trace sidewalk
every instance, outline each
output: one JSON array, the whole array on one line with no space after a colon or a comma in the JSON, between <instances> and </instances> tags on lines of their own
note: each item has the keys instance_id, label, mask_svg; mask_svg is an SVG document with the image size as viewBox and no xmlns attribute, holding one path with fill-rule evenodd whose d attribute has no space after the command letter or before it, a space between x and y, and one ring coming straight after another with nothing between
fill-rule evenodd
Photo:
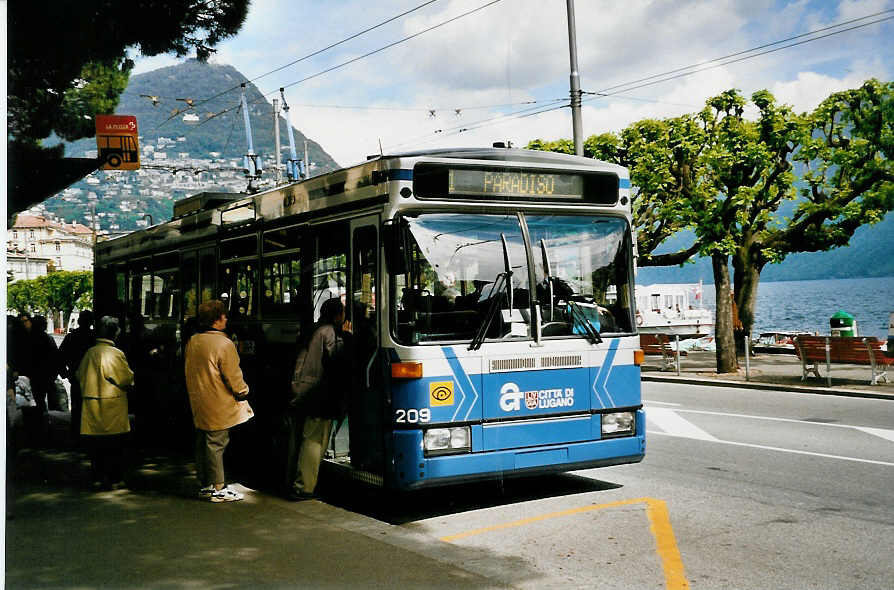
<instances>
[{"instance_id":1,"label":"sidewalk","mask_svg":"<svg viewBox=\"0 0 894 590\"><path fill-rule=\"evenodd\" d=\"M796 355L780 354L762 354L753 356L749 359L747 375L744 356L738 358L739 372L719 375L716 371L716 357L714 352L691 351L687 356L680 357L680 375L675 369L661 370L661 356L646 356L642 369L642 380L647 381L660 381L730 387L745 387L755 389L768 389L817 394L894 399L894 369L888 369L888 381L870 386L871 370L870 366L831 364L832 387L827 386L825 365L820 365L821 380L811 375L803 382L801 364Z\"/></svg>"},{"instance_id":2,"label":"sidewalk","mask_svg":"<svg viewBox=\"0 0 894 590\"><path fill-rule=\"evenodd\" d=\"M90 462L83 452L65 447L63 430L68 427L62 414L55 413L49 449L23 449L18 454L7 496L13 514L6 519L6 588L186 588L192 590L226 588L500 588L506 585L454 565L475 560L493 560L492 571L499 571L500 557L458 547L319 500L291 502L237 483L231 485L246 495L244 501L216 504L197 499L192 460L176 453L143 454L128 479L128 489L96 492L85 485ZM523 576L536 576L536 572L521 572Z\"/></svg>"},{"instance_id":3,"label":"sidewalk","mask_svg":"<svg viewBox=\"0 0 894 590\"><path fill-rule=\"evenodd\" d=\"M7 491L13 517L6 520L6 587L11 588L187 588L191 590L226 588L483 588L506 587L495 580L536 581L540 575L520 562L485 550L458 547L362 513L377 514L377 510L353 510L354 503L376 506L388 500L371 494L371 489L321 478L322 499L291 503L273 494L235 484L246 495L242 502L215 504L194 498L196 483L189 451L142 453L125 490L93 492L85 484L90 464L85 454L71 446L67 413L52 412L48 449L23 449L16 457ZM795 356L763 355L752 358L747 382L744 367L735 375L717 375L714 352L694 352L682 359L680 373L659 370L657 357L646 357L643 380L894 399L894 384L869 385L869 367L832 366L833 386L815 377L802 383L800 363ZM462 563L475 564L476 570L489 572L493 578L463 569Z\"/></svg>"}]
</instances>

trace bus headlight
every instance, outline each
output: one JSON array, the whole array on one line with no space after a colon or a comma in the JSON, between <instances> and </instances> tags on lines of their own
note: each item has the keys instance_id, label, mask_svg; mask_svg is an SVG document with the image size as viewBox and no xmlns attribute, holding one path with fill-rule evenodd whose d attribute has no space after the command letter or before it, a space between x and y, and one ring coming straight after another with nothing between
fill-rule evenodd
<instances>
[{"instance_id":1,"label":"bus headlight","mask_svg":"<svg viewBox=\"0 0 894 590\"><path fill-rule=\"evenodd\" d=\"M603 414L601 418L601 432L604 437L613 436L621 436L634 434L635 428L635 416L634 412L619 412L613 413Z\"/></svg>"},{"instance_id":2,"label":"bus headlight","mask_svg":"<svg viewBox=\"0 0 894 590\"><path fill-rule=\"evenodd\" d=\"M465 452L470 452L470 427L464 426L462 427L440 428L432 428L425 430L423 442L424 451L428 454L441 454Z\"/></svg>"}]
</instances>

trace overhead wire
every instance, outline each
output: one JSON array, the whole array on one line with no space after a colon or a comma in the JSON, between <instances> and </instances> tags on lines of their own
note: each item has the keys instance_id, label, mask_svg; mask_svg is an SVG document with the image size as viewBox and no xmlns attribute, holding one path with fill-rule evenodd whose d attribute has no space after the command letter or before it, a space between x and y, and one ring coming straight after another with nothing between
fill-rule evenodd
<instances>
[{"instance_id":1,"label":"overhead wire","mask_svg":"<svg viewBox=\"0 0 894 590\"><path fill-rule=\"evenodd\" d=\"M731 64L744 61L782 50L893 19L894 15L841 29L843 26L892 12L893 9L854 19L771 43L692 65L649 76L623 84L616 85L596 92L581 92L592 96L581 100L587 102L606 97L633 98L617 96L623 93ZM439 137L448 136L512 120L530 117L571 106L566 98L566 104L550 107L534 112L521 111L481 122ZM778 45L795 39L803 39L797 42L764 51L758 50ZM821 35L815 35L832 29L840 29ZM714 63L731 57L738 57L719 63ZM702 69L701 65L714 64ZM693 68L701 68L696 70L686 71ZM405 145L407 141L396 145ZM803 38L811 35L809 39Z\"/></svg>"},{"instance_id":2,"label":"overhead wire","mask_svg":"<svg viewBox=\"0 0 894 590\"><path fill-rule=\"evenodd\" d=\"M403 12L377 24L367 28L341 40L319 49L279 67L246 81L253 83L260 79L294 65L338 46L354 39L425 7L439 0L429 0L409 10ZM240 84L201 101L196 104L201 104L215 99L228 93L241 88Z\"/></svg>"},{"instance_id":3,"label":"overhead wire","mask_svg":"<svg viewBox=\"0 0 894 590\"><path fill-rule=\"evenodd\" d=\"M889 13L894 12L894 9L890 9L853 19L811 31L755 47L691 65L648 76L622 84L602 89L601 92L606 92L671 74L688 70L693 68L750 53L776 45L801 38L814 35L818 33L842 27L842 26ZM865 25L873 24L879 20Z\"/></svg>"},{"instance_id":4,"label":"overhead wire","mask_svg":"<svg viewBox=\"0 0 894 590\"><path fill-rule=\"evenodd\" d=\"M651 100L619 96L623 93L754 58L893 19L893 15L845 28L841 27L893 12L893 8L777 41L702 62L637 79L623 84L614 85L595 92L581 92L590 96L581 101L586 102L610 96L634 100ZM437 130L433 134L443 137L481 128L489 125L538 115L570 106L568 99L555 99L547 102L564 102L546 108L532 107L463 125ZM493 0L488 3L376 49L286 85L282 88L294 86L359 61L489 7L502 0ZM253 79L256 80L353 38L436 1L432 0L333 45ZM417 111L448 110L442 108L436 109L385 107L356 107L333 105L326 105L318 108L363 108L370 110L396 110ZM533 104L539 101L527 101L522 103L464 108L459 110L470 110L474 108L503 108L520 104ZM199 125L242 106L238 104L232 107L211 115ZM279 90L264 94L248 104L252 105L264 101L265 97ZM227 93L231 89L197 103L206 102ZM773 47L797 39L803 40L778 47ZM407 145L412 139L395 145ZM826 31L832 31L822 35L816 35ZM299 105L310 107L317 105Z\"/></svg>"},{"instance_id":5,"label":"overhead wire","mask_svg":"<svg viewBox=\"0 0 894 590\"><path fill-rule=\"evenodd\" d=\"M438 1L439 0L429 0L412 8L356 33L286 64L246 81L250 83L315 56L363 35ZM233 91L241 88L241 84L229 88L210 97L196 101L190 106L199 106L221 97ZM180 113L175 113L156 126L156 130L178 115ZM237 106L218 113L213 114L209 119L239 107Z\"/></svg>"},{"instance_id":6,"label":"overhead wire","mask_svg":"<svg viewBox=\"0 0 894 590\"><path fill-rule=\"evenodd\" d=\"M451 23L489 7L500 2L502 0L492 0L485 4L476 8L463 13L437 24L422 30L369 52L346 61L311 75L291 83L281 86L281 88L286 88L294 86L341 68L386 50ZM264 97L278 91L278 90L264 94Z\"/></svg>"},{"instance_id":7,"label":"overhead wire","mask_svg":"<svg viewBox=\"0 0 894 590\"><path fill-rule=\"evenodd\" d=\"M718 63L714 63L725 58L719 58L690 66L669 71L661 74L657 74L635 81L618 85L594 92L584 92L594 96L583 100L588 101L599 97L610 96L650 86L675 79L681 78L727 65L744 61L757 57L826 38L832 36L894 19L894 15L835 31L764 51L753 53L757 48L730 55L741 55L745 53L752 54ZM714 64L707 67L699 67L705 64ZM814 32L819 32L833 27L828 27ZM684 71L692 68L701 68L688 71ZM760 47L767 47L774 44L765 45ZM803 37L803 34L793 38ZM893 9L885 12L894 12ZM615 92L608 92L615 89Z\"/></svg>"},{"instance_id":8,"label":"overhead wire","mask_svg":"<svg viewBox=\"0 0 894 590\"><path fill-rule=\"evenodd\" d=\"M331 72L381 52L432 31L489 7L502 1L503 0L492 0L483 5L465 12L427 28L388 44L384 46L331 67L291 83L278 87L283 88L291 87ZM249 102L249 106L259 102L266 101L266 97L279 91L279 89L265 93L262 93L260 98L254 100ZM237 104L216 114L218 116L237 109L241 107L241 104ZM211 119L201 122L200 125Z\"/></svg>"}]
</instances>

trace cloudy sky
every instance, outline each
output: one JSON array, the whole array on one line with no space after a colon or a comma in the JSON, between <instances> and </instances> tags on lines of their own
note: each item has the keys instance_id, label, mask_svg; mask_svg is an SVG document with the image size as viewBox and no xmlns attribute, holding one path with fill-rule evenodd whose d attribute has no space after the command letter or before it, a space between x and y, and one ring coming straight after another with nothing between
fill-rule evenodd
<instances>
[{"instance_id":1,"label":"cloudy sky","mask_svg":"<svg viewBox=\"0 0 894 590\"><path fill-rule=\"evenodd\" d=\"M322 145L342 166L354 164L383 148L385 153L446 146L488 146L499 140L522 146L532 139L570 138L568 27L565 0L253 0L248 19L238 36L220 45L212 62L233 65L271 99L285 86L294 126ZM575 0L577 44L581 88L587 93L582 114L584 135L619 130L641 118L672 116L700 109L708 97L733 87L747 94L765 88L800 112L811 109L832 92L857 86L870 76L890 81L894 67L894 0L792 1L753 0L649 1ZM176 62L164 56L138 61L136 74ZM408 14L307 59L302 58L404 13Z\"/></svg>"}]
</instances>

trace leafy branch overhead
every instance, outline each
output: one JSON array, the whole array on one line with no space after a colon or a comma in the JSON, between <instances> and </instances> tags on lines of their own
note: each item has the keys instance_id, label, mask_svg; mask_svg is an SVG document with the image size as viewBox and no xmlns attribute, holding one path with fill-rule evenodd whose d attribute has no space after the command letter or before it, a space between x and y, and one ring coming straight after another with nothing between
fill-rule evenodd
<instances>
[{"instance_id":1,"label":"leafy branch overhead","mask_svg":"<svg viewBox=\"0 0 894 590\"><path fill-rule=\"evenodd\" d=\"M856 229L862 225L880 222L887 212L894 208L894 84L869 80L860 88L836 93L827 98L809 117L803 136L801 150L794 158L804 169L804 185L799 192L801 199L787 228L773 236L767 245L784 254L793 252L826 250L847 244Z\"/></svg>"},{"instance_id":2,"label":"leafy branch overhead","mask_svg":"<svg viewBox=\"0 0 894 590\"><path fill-rule=\"evenodd\" d=\"M59 173L53 164L64 156L62 146L44 147L43 142L54 135L69 141L94 135L94 115L114 112L134 64L130 56L135 53L151 56L170 53L180 57L194 53L199 60L206 60L219 42L236 34L247 16L249 0L134 0L127 2L109 2L105 0L32 0L8 3L7 26L8 151L10 175L10 200L12 211L50 195L21 195L30 185L17 181L41 165L48 174Z\"/></svg>"}]
</instances>

